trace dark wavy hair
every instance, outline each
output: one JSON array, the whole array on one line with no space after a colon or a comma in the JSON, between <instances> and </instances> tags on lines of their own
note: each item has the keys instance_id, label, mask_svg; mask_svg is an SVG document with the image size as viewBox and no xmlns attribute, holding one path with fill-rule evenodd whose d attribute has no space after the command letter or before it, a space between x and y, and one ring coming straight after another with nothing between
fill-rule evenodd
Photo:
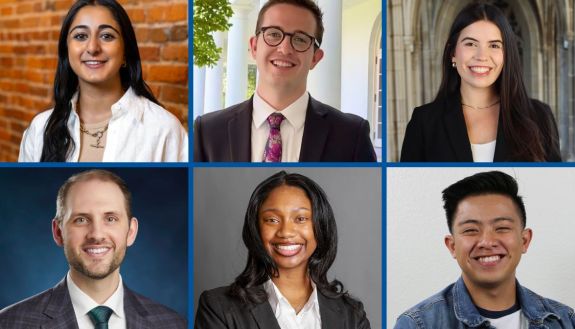
<instances>
[{"instance_id":1,"label":"dark wavy hair","mask_svg":"<svg viewBox=\"0 0 575 329\"><path fill-rule=\"evenodd\" d=\"M64 18L59 37L58 48L58 63L54 81L54 109L47 122L43 137L44 141L40 162L66 162L67 155L72 152L75 146L67 125L72 109L70 102L74 94L78 89L78 77L72 69L68 57L67 36L73 20L80 9L89 5L106 7L112 14L116 22L120 25L122 37L124 44L125 67L120 68L121 83L124 89L131 87L136 95L145 97L156 104L160 104L143 79L140 57L135 33L128 15L121 5L116 0L77 0Z\"/></svg>"},{"instance_id":2,"label":"dark wavy hair","mask_svg":"<svg viewBox=\"0 0 575 329\"><path fill-rule=\"evenodd\" d=\"M556 130L554 122L540 113L528 96L524 82L518 47L518 40L504 14L495 6L482 2L476 2L468 5L457 15L451 27L448 39L444 49L442 61L442 82L435 101L456 98L460 98L459 88L462 80L456 70L452 66L452 59L460 33L464 28L477 21L486 20L496 25L501 32L504 50L504 61L502 70L494 85L500 97L500 122L502 126L505 139L511 151L511 159L517 161L546 161L549 157L544 145L558 145L556 139L551 132ZM554 150L558 155L560 150Z\"/></svg>"},{"instance_id":3,"label":"dark wavy hair","mask_svg":"<svg viewBox=\"0 0 575 329\"><path fill-rule=\"evenodd\" d=\"M466 198L472 196L476 196L490 194L496 194L506 196L510 198L516 206L522 222L522 227L525 228L526 224L526 212L524 203L522 197L518 193L518 185L515 179L508 174L498 171L491 171L476 174L465 178L451 185L443 190L444 209L446 214L449 231L452 233L453 223L456 210L461 201Z\"/></svg>"},{"instance_id":4,"label":"dark wavy hair","mask_svg":"<svg viewBox=\"0 0 575 329\"><path fill-rule=\"evenodd\" d=\"M300 188L305 192L312 205L312 216L315 238L317 242L317 248L311 256L308 263L308 270L311 278L320 292L328 298L349 297L341 282L337 280L328 281L327 273L335 259L337 251L337 229L333 212L325 193L319 185L307 177L299 174L281 171L268 178L258 185L252 194L246 211L242 237L248 251L248 257L246 266L242 273L236 278L229 291L230 295L240 299L243 303L254 304L264 303L267 299L266 293L260 286L270 278L279 276L278 268L264 248L260 235L258 221L258 214L261 206L273 189L285 185Z\"/></svg>"}]
</instances>

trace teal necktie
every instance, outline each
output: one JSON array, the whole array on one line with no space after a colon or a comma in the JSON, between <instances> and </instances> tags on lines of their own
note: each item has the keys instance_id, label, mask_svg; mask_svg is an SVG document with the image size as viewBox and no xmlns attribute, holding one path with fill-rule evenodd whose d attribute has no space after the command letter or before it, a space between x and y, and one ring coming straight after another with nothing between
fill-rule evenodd
<instances>
[{"instance_id":1,"label":"teal necktie","mask_svg":"<svg viewBox=\"0 0 575 329\"><path fill-rule=\"evenodd\" d=\"M109 307L103 306L98 306L88 312L88 314L93 323L94 323L95 329L108 329L108 321L110 317L113 312Z\"/></svg>"}]
</instances>

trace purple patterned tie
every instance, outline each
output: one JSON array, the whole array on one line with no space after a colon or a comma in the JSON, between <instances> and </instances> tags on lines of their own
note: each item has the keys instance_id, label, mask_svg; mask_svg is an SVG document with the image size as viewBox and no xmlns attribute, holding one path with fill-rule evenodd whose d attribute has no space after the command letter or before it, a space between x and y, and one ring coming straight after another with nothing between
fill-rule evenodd
<instances>
[{"instance_id":1,"label":"purple patterned tie","mask_svg":"<svg viewBox=\"0 0 575 329\"><path fill-rule=\"evenodd\" d=\"M266 145L263 156L263 162L281 162L282 156L282 144L280 130L280 126L285 117L280 113L274 112L267 118L270 128L268 139Z\"/></svg>"}]
</instances>

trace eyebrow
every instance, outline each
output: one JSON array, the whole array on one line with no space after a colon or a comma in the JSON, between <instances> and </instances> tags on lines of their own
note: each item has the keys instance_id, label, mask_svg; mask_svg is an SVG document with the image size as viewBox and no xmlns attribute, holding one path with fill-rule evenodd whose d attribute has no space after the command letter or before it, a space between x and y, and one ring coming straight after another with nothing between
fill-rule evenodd
<instances>
[{"instance_id":1,"label":"eyebrow","mask_svg":"<svg viewBox=\"0 0 575 329\"><path fill-rule=\"evenodd\" d=\"M267 208L265 209L261 209L260 212L275 211L279 211L279 209L275 208ZM300 208L295 208L290 211L297 211L304 210L311 211L311 210L305 207L298 207Z\"/></svg>"},{"instance_id":2,"label":"eyebrow","mask_svg":"<svg viewBox=\"0 0 575 329\"><path fill-rule=\"evenodd\" d=\"M494 224L500 222L508 221L509 222L514 222L516 221L512 218L508 217L497 217L495 218L490 220L489 223L493 223ZM467 219L457 224L458 227L469 224L473 224L480 225L482 224L479 220L475 219Z\"/></svg>"},{"instance_id":3,"label":"eyebrow","mask_svg":"<svg viewBox=\"0 0 575 329\"><path fill-rule=\"evenodd\" d=\"M466 37L462 39L461 42L463 42L467 40L470 40L475 42L479 42L480 41L476 39L471 37ZM497 39L495 40L489 40L488 43L503 43L502 40Z\"/></svg>"},{"instance_id":4,"label":"eyebrow","mask_svg":"<svg viewBox=\"0 0 575 329\"><path fill-rule=\"evenodd\" d=\"M106 24L103 24L98 26L98 30L111 29L115 31L116 33L121 34L117 29L110 25ZM77 25L70 30L69 34L70 34L76 29L81 29L79 28L86 29L91 29L86 25Z\"/></svg>"}]
</instances>

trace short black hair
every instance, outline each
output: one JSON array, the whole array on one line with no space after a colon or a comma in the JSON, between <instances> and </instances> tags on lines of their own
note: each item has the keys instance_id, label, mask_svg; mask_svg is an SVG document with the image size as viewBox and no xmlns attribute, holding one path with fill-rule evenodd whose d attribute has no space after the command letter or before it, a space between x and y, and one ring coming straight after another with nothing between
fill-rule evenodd
<instances>
[{"instance_id":1,"label":"short black hair","mask_svg":"<svg viewBox=\"0 0 575 329\"><path fill-rule=\"evenodd\" d=\"M464 199L471 196L476 196L490 194L497 194L509 197L516 206L520 214L523 229L526 225L526 212L522 196L518 195L518 185L516 180L508 174L498 171L491 171L476 174L465 178L451 185L443 190L444 209L446 214L449 231L452 233L452 229L455 213L460 202Z\"/></svg>"}]
</instances>

